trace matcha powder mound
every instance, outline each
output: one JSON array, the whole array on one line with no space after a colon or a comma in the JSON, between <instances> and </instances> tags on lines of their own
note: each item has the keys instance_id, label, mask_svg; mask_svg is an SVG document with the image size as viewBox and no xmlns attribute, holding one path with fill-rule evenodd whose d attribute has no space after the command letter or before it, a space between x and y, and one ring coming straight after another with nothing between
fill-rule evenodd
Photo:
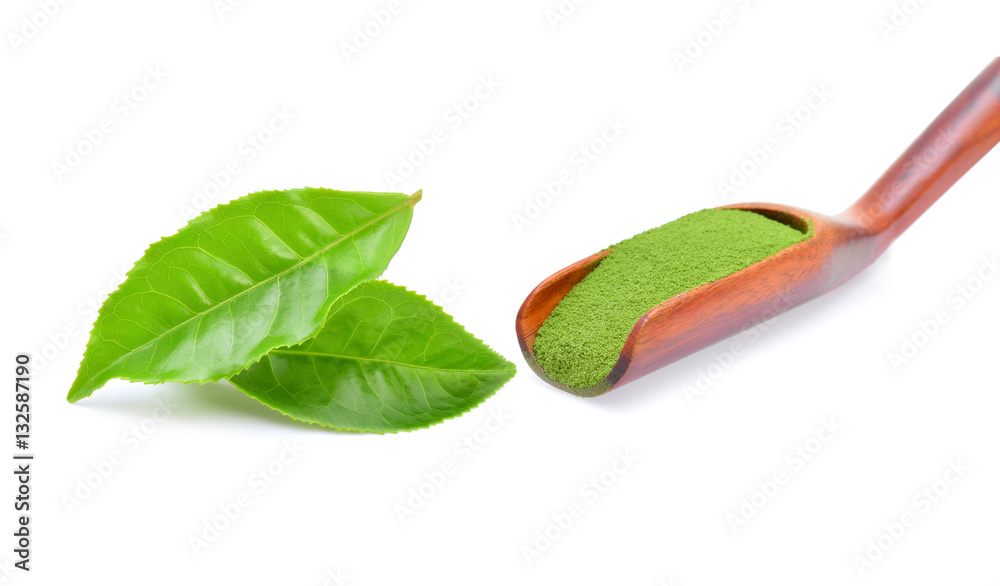
<instances>
[{"instance_id":1,"label":"matcha powder mound","mask_svg":"<svg viewBox=\"0 0 1000 586\"><path fill-rule=\"evenodd\" d=\"M665 300L743 269L811 236L754 212L728 209L706 209L686 216L623 241L613 247L610 253L562 299L538 331L534 344L535 357L548 376L571 387L582 388L595 385L610 373L632 328L642 315Z\"/></svg>"}]
</instances>

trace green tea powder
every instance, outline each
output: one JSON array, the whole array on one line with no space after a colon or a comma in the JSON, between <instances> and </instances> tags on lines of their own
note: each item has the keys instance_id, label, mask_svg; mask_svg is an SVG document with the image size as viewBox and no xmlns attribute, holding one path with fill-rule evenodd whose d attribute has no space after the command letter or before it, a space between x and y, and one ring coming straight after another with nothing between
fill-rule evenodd
<instances>
[{"instance_id":1,"label":"green tea powder","mask_svg":"<svg viewBox=\"0 0 1000 586\"><path fill-rule=\"evenodd\" d=\"M642 315L665 300L743 269L811 236L757 213L730 209L706 209L686 216L618 243L604 259L562 299L538 331L534 344L535 357L548 376L571 387L582 388L595 385L608 375L616 362L631 330Z\"/></svg>"}]
</instances>

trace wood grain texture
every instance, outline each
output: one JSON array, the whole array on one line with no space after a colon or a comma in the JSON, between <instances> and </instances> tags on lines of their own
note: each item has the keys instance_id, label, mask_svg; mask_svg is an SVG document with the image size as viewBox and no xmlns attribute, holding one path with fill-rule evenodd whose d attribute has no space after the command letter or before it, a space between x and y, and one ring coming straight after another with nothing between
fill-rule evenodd
<instances>
[{"instance_id":1,"label":"wood grain texture","mask_svg":"<svg viewBox=\"0 0 1000 586\"><path fill-rule=\"evenodd\" d=\"M531 368L548 383L579 396L592 397L612 390L800 304L833 290L871 264L893 241L1000 141L1000 59L996 59L949 105L856 204L834 217L780 204L750 203L722 207L756 212L803 231L811 221L815 235L743 270L668 299L651 309L636 322L615 365L605 379L589 388L573 388L549 378L532 354L535 334L558 302L606 256L607 252L592 255L551 275L530 293L517 314L515 329L522 352Z\"/></svg>"}]
</instances>

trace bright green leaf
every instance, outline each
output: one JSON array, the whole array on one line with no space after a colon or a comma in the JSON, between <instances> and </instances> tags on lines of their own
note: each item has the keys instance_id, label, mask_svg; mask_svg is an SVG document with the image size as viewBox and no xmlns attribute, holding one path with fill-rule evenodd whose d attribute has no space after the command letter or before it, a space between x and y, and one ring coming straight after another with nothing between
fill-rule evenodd
<instances>
[{"instance_id":1,"label":"bright green leaf","mask_svg":"<svg viewBox=\"0 0 1000 586\"><path fill-rule=\"evenodd\" d=\"M335 300L362 282L379 276L397 251L409 227L413 207L421 196L309 189L258 192L213 209L196 218L176 234L151 245L120 287L102 305L76 379L67 397L72 402L88 396L112 378L146 382L209 382L232 376L274 348L301 343L318 332Z\"/></svg>"},{"instance_id":2,"label":"bright green leaf","mask_svg":"<svg viewBox=\"0 0 1000 586\"><path fill-rule=\"evenodd\" d=\"M424 428L465 413L491 396L515 374L515 366L469 333L441 309L422 296L381 280L363 283L334 303L327 321L316 337L296 346L272 350L261 361L229 380L239 389L271 407L295 419L345 430L391 432Z\"/></svg>"}]
</instances>

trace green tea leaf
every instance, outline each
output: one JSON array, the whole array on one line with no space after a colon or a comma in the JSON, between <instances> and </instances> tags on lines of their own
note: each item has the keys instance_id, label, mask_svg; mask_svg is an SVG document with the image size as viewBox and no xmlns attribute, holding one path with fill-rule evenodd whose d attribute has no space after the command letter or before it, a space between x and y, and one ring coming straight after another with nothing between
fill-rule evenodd
<instances>
[{"instance_id":1,"label":"green tea leaf","mask_svg":"<svg viewBox=\"0 0 1000 586\"><path fill-rule=\"evenodd\" d=\"M151 383L214 381L234 375L275 347L297 344L313 336L322 325L333 302L360 283L381 275L405 237L419 193L413 196L309 188L255 193L205 212L175 234L151 245L120 287L102 305L77 376L67 398L72 402L86 397L112 378Z\"/></svg>"},{"instance_id":2,"label":"green tea leaf","mask_svg":"<svg viewBox=\"0 0 1000 586\"><path fill-rule=\"evenodd\" d=\"M515 366L481 342L425 297L383 281L365 282L335 302L326 322L315 338L293 347L276 349L230 381L240 390L292 418L344 430L380 432L394 432L424 428L465 413L488 398L515 375Z\"/></svg>"}]
</instances>

